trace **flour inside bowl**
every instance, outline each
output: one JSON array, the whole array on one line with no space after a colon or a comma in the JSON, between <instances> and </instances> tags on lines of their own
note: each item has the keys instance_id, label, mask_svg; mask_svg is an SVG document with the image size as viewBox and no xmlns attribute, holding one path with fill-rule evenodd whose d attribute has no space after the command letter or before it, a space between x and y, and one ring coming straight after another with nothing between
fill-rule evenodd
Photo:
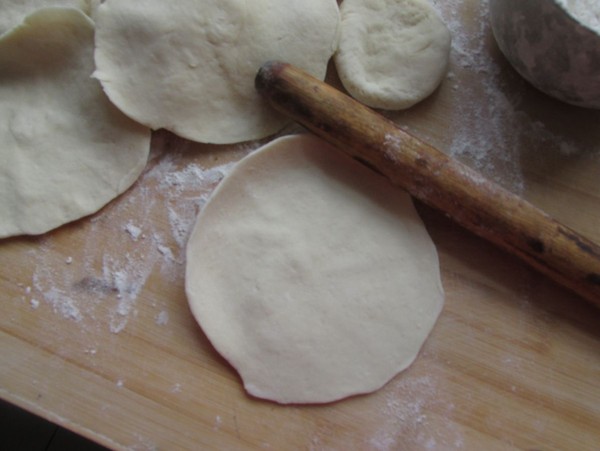
<instances>
[{"instance_id":1,"label":"flour inside bowl","mask_svg":"<svg viewBox=\"0 0 600 451\"><path fill-rule=\"evenodd\" d=\"M596 0L556 0L563 8L578 21L582 24L591 29L600 35L600 3Z\"/></svg>"}]
</instances>

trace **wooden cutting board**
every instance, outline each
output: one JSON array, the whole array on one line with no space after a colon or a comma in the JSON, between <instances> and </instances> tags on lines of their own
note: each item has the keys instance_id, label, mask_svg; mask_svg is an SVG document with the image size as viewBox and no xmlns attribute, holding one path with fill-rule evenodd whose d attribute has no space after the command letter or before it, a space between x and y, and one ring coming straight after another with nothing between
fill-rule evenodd
<instances>
[{"instance_id":1,"label":"wooden cutting board","mask_svg":"<svg viewBox=\"0 0 600 451\"><path fill-rule=\"evenodd\" d=\"M283 406L247 397L235 371L216 353L190 314L184 292L184 245L190 226L207 197L232 164L267 140L226 147L194 144L162 131L153 134L153 155L145 173L132 189L98 213L40 237L0 240L0 344L1 348L0 397L114 449L308 449L313 450L470 449L598 449L600 430L600 312L502 252L458 228L441 215L422 206L417 206L438 248L446 296L445 310L415 363L378 392L323 406ZM600 113L567 106L545 97L524 83L499 55L487 26L485 2L452 0L438 5L454 36L450 76L432 97L406 112L387 114L414 134L475 167L596 242L600 240ZM332 69L328 81L340 85Z\"/></svg>"}]
</instances>

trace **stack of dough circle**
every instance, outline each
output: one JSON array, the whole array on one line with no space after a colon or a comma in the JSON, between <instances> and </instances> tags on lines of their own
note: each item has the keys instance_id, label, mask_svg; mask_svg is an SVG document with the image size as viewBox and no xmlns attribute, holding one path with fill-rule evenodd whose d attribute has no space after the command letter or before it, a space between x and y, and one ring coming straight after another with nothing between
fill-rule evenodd
<instances>
[{"instance_id":1,"label":"stack of dough circle","mask_svg":"<svg viewBox=\"0 0 600 451\"><path fill-rule=\"evenodd\" d=\"M98 82L91 77L94 69L93 52L94 27L92 21L78 9L56 8L42 9L28 16L22 24L4 34L0 40L0 158L2 162L0 169L0 237L24 234L40 234L71 221L95 212L132 185L145 167L150 149L150 130L129 119L110 103Z\"/></svg>"},{"instance_id":2,"label":"stack of dough circle","mask_svg":"<svg viewBox=\"0 0 600 451\"><path fill-rule=\"evenodd\" d=\"M91 0L2 0L0 4L0 35L10 30L14 27L21 23L26 16L40 9L48 7L66 7L79 9L89 15L92 7Z\"/></svg>"},{"instance_id":3,"label":"stack of dough circle","mask_svg":"<svg viewBox=\"0 0 600 451\"><path fill-rule=\"evenodd\" d=\"M153 129L164 128L190 140L222 144L261 138L277 132L288 120L273 111L255 91L254 78L261 65L270 60L285 60L322 79L325 75L328 61L337 47L339 20L339 10L335 0L183 0L172 2L160 0L140 0L135 2L107 0L96 11L96 76L101 82L110 99L126 114Z\"/></svg>"},{"instance_id":4,"label":"stack of dough circle","mask_svg":"<svg viewBox=\"0 0 600 451\"><path fill-rule=\"evenodd\" d=\"M199 216L187 245L186 289L191 310L213 345L240 373L249 394L283 403L322 403L376 390L413 362L442 309L444 299L436 250L407 194L393 187L384 179L316 137L300 135L277 139L241 161L217 188Z\"/></svg>"}]
</instances>

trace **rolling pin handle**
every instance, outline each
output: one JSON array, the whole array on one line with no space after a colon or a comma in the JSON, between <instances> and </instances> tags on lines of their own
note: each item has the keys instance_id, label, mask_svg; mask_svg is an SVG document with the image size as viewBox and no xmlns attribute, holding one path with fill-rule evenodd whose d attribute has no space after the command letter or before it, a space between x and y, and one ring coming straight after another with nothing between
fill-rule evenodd
<instances>
[{"instance_id":1,"label":"rolling pin handle","mask_svg":"<svg viewBox=\"0 0 600 451\"><path fill-rule=\"evenodd\" d=\"M458 224L516 256L532 267L600 307L600 246L561 224L533 205L485 178L481 174L402 130L396 124L334 88L287 63L271 61L260 67L255 80L256 89L274 109L288 116L352 157L363 162L424 203L444 213Z\"/></svg>"}]
</instances>

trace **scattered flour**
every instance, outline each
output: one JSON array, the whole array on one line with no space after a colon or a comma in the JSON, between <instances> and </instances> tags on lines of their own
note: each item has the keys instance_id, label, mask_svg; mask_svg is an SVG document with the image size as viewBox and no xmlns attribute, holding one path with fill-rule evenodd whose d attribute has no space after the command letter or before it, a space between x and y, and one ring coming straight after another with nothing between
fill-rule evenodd
<instances>
[{"instance_id":1,"label":"scattered flour","mask_svg":"<svg viewBox=\"0 0 600 451\"><path fill-rule=\"evenodd\" d=\"M157 451L161 449L159 446L150 439L147 438L136 432L132 435L135 442L132 446L131 444L127 449L133 451Z\"/></svg>"},{"instance_id":2,"label":"scattered flour","mask_svg":"<svg viewBox=\"0 0 600 451\"><path fill-rule=\"evenodd\" d=\"M222 424L222 420L221 416L217 415L215 418L214 424L213 426L213 430L217 431L220 430Z\"/></svg>"},{"instance_id":3,"label":"scattered flour","mask_svg":"<svg viewBox=\"0 0 600 451\"><path fill-rule=\"evenodd\" d=\"M135 226L131 221L126 224L124 228L126 232L130 235L133 240L136 241L139 239L142 234L142 230L139 227Z\"/></svg>"},{"instance_id":4,"label":"scattered flour","mask_svg":"<svg viewBox=\"0 0 600 451\"><path fill-rule=\"evenodd\" d=\"M56 288L52 288L44 293L44 298L51 304L54 311L64 317L78 322L82 320L83 316L78 307L76 301L60 290Z\"/></svg>"},{"instance_id":5,"label":"scattered flour","mask_svg":"<svg viewBox=\"0 0 600 451\"><path fill-rule=\"evenodd\" d=\"M172 234L181 249L186 244L191 225L195 220L197 212L206 202L211 192L206 192L198 197L191 199L185 197L185 193L193 186L207 186L214 187L236 163L232 162L215 168L205 169L196 164L190 164L179 171L170 171L160 180L159 191L166 194L168 205L168 217ZM185 209L180 206L192 203ZM171 162L167 160L163 163L168 166Z\"/></svg>"},{"instance_id":6,"label":"scattered flour","mask_svg":"<svg viewBox=\"0 0 600 451\"><path fill-rule=\"evenodd\" d=\"M444 150L467 163L491 179L518 194L522 194L526 188L525 176L521 166L523 155L533 142L536 148L564 155L585 154L600 154L600 141L592 148L586 143L577 141L573 134L568 135L556 132L524 108L525 82L505 64L496 49L489 23L489 0L432 0L452 35L452 46L450 72L447 82L452 88L452 110L448 118L451 140ZM596 0L579 0L583 3L600 5Z\"/></svg>"},{"instance_id":7,"label":"scattered flour","mask_svg":"<svg viewBox=\"0 0 600 451\"><path fill-rule=\"evenodd\" d=\"M228 163L206 168L186 155L187 149L170 151L168 143L160 142L155 146L162 150L155 153L140 181L120 199L100 212L85 223L81 238L83 258L79 257L76 264L71 256L66 257L54 252L52 234L45 238L31 255L35 261L31 287L26 288L24 298L34 310L45 304L59 317L79 324L80 330L105 328L113 334L120 334L138 314L137 301L152 272L159 272L161 280L183 283L184 249L188 235L198 213L215 187L235 163ZM153 301L152 307L156 308L155 325L166 326L169 322L169 314L160 301ZM246 143L242 147L242 152L250 152L259 146ZM176 139L159 135L158 140ZM61 259L64 266L57 264Z\"/></svg>"},{"instance_id":8,"label":"scattered flour","mask_svg":"<svg viewBox=\"0 0 600 451\"><path fill-rule=\"evenodd\" d=\"M439 416L443 420L451 417L454 407L452 403L444 399L443 389L436 377L428 375L415 377L406 374L391 381L391 388L387 390L384 408L384 419L377 430L367 441L368 448L380 451L388 451L400 449L414 449L449 450L462 449L464 444L462 433L455 424L449 421L440 421ZM438 419L429 418L428 412L435 412Z\"/></svg>"},{"instance_id":9,"label":"scattered flour","mask_svg":"<svg viewBox=\"0 0 600 451\"><path fill-rule=\"evenodd\" d=\"M156 316L156 320L155 321L157 325L165 325L168 323L169 319L169 315L167 311L163 310Z\"/></svg>"},{"instance_id":10,"label":"scattered flour","mask_svg":"<svg viewBox=\"0 0 600 451\"><path fill-rule=\"evenodd\" d=\"M500 69L489 50L489 39L491 35L488 20L488 0L482 0L479 7L471 21L466 23L464 15L468 0L434 1L437 8L452 33L451 72L451 82L455 83L453 92L458 100L454 102L450 119L452 124L452 139L448 150L451 155L465 160L486 175L516 192L523 192L523 177L518 156L516 138L521 127L514 128L522 123L513 116L515 112L510 101L503 92L500 77ZM496 178L499 173L511 175L509 181ZM455 82L458 70L467 75L460 78L462 82ZM481 102L482 94L487 98L488 102Z\"/></svg>"},{"instance_id":11,"label":"scattered flour","mask_svg":"<svg viewBox=\"0 0 600 451\"><path fill-rule=\"evenodd\" d=\"M169 247L164 245L158 244L157 247L158 251L166 258L172 261L176 261L173 253Z\"/></svg>"},{"instance_id":12,"label":"scattered flour","mask_svg":"<svg viewBox=\"0 0 600 451\"><path fill-rule=\"evenodd\" d=\"M151 271L142 265L139 265L137 259L132 258L130 254L126 253L123 260L108 255L104 255L102 273L102 280L115 290L118 301L116 306L111 310L109 328L112 333L119 333L126 327L130 314L135 313L134 307L137 297L144 285Z\"/></svg>"},{"instance_id":13,"label":"scattered flour","mask_svg":"<svg viewBox=\"0 0 600 451\"><path fill-rule=\"evenodd\" d=\"M76 301L71 297L66 288L61 288L58 286L46 286L46 282L50 276L47 268L41 268L38 272L34 273L32 282L36 291L42 294L43 298L51 307L54 313L59 315L66 319L78 322L82 321L83 316ZM30 302L35 309L39 308L39 303L36 299L32 298Z\"/></svg>"}]
</instances>

